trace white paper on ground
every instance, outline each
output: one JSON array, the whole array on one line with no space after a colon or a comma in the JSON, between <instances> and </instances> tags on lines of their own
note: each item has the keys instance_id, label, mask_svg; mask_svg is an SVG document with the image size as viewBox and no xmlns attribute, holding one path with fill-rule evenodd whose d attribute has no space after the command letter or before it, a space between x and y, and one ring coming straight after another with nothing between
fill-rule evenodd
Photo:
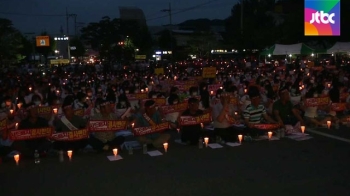
<instances>
[{"instance_id":1,"label":"white paper on ground","mask_svg":"<svg viewBox=\"0 0 350 196\"><path fill-rule=\"evenodd\" d=\"M110 160L108 161L117 161L123 159L120 155L115 156L113 155L109 156L106 157Z\"/></svg>"},{"instance_id":2,"label":"white paper on ground","mask_svg":"<svg viewBox=\"0 0 350 196\"><path fill-rule=\"evenodd\" d=\"M239 146L242 144L235 142L236 143L231 142L227 142L226 145L233 147Z\"/></svg>"},{"instance_id":3,"label":"white paper on ground","mask_svg":"<svg viewBox=\"0 0 350 196\"><path fill-rule=\"evenodd\" d=\"M209 130L214 130L214 127L212 126L207 126L205 127L204 128L204 129Z\"/></svg>"},{"instance_id":4,"label":"white paper on ground","mask_svg":"<svg viewBox=\"0 0 350 196\"><path fill-rule=\"evenodd\" d=\"M163 155L160 151L156 150L152 151L148 151L148 153L147 151L148 155L153 156L159 156Z\"/></svg>"},{"instance_id":5,"label":"white paper on ground","mask_svg":"<svg viewBox=\"0 0 350 196\"><path fill-rule=\"evenodd\" d=\"M245 127L245 125L243 124L235 124L232 126L239 127Z\"/></svg>"},{"instance_id":6,"label":"white paper on ground","mask_svg":"<svg viewBox=\"0 0 350 196\"><path fill-rule=\"evenodd\" d=\"M261 136L254 140L257 140L255 141L268 140L269 139L267 135L262 135L264 136ZM272 141L279 140L280 140L278 137L272 136L270 140Z\"/></svg>"},{"instance_id":7,"label":"white paper on ground","mask_svg":"<svg viewBox=\"0 0 350 196\"><path fill-rule=\"evenodd\" d=\"M304 134L300 132L295 132L291 134L293 135L304 136L308 136L310 134L304 133Z\"/></svg>"},{"instance_id":8,"label":"white paper on ground","mask_svg":"<svg viewBox=\"0 0 350 196\"><path fill-rule=\"evenodd\" d=\"M188 145L180 140L182 139L176 139L178 140L173 140L177 143L183 145Z\"/></svg>"},{"instance_id":9,"label":"white paper on ground","mask_svg":"<svg viewBox=\"0 0 350 196\"><path fill-rule=\"evenodd\" d=\"M212 143L207 145L209 146L209 147L213 149L222 148L223 146L217 143Z\"/></svg>"},{"instance_id":10,"label":"white paper on ground","mask_svg":"<svg viewBox=\"0 0 350 196\"><path fill-rule=\"evenodd\" d=\"M126 149L130 149L128 148L131 147L134 149L141 149L142 146L141 145L138 141L126 141L128 142L124 142L122 146L122 150L125 146Z\"/></svg>"}]
</instances>

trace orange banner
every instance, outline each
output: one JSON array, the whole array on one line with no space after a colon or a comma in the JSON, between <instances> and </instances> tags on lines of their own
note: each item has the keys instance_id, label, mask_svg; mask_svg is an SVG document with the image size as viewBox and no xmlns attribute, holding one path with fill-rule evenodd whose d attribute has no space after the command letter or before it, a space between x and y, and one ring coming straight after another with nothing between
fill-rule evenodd
<instances>
[{"instance_id":1,"label":"orange banner","mask_svg":"<svg viewBox=\"0 0 350 196\"><path fill-rule=\"evenodd\" d=\"M332 103L331 106L331 110L334 111L338 112L346 110L347 106L346 108L346 103Z\"/></svg>"},{"instance_id":2,"label":"orange banner","mask_svg":"<svg viewBox=\"0 0 350 196\"><path fill-rule=\"evenodd\" d=\"M50 41L49 36L36 36L36 46L39 47L46 47L50 46Z\"/></svg>"},{"instance_id":3,"label":"orange banner","mask_svg":"<svg viewBox=\"0 0 350 196\"><path fill-rule=\"evenodd\" d=\"M166 104L166 99L164 98L153 98L151 99L143 99L141 103L142 106L144 106L144 103L149 100L151 100L155 101L155 104L159 106L167 105Z\"/></svg>"},{"instance_id":4,"label":"orange banner","mask_svg":"<svg viewBox=\"0 0 350 196\"><path fill-rule=\"evenodd\" d=\"M74 115L82 117L84 116L84 109L76 109L78 110L74 110Z\"/></svg>"},{"instance_id":5,"label":"orange banner","mask_svg":"<svg viewBox=\"0 0 350 196\"><path fill-rule=\"evenodd\" d=\"M202 73L202 77L205 78L216 78L216 67L204 67Z\"/></svg>"},{"instance_id":6,"label":"orange banner","mask_svg":"<svg viewBox=\"0 0 350 196\"><path fill-rule=\"evenodd\" d=\"M7 118L4 118L0 120L0 131L5 130L7 127Z\"/></svg>"},{"instance_id":7,"label":"orange banner","mask_svg":"<svg viewBox=\"0 0 350 196\"><path fill-rule=\"evenodd\" d=\"M146 99L148 98L148 94L146 93L138 93L134 94L126 94L126 95L129 101L130 100L135 100Z\"/></svg>"},{"instance_id":8,"label":"orange banner","mask_svg":"<svg viewBox=\"0 0 350 196\"><path fill-rule=\"evenodd\" d=\"M264 130L274 130L279 128L280 126L277 124L256 124L255 123L254 128Z\"/></svg>"},{"instance_id":9,"label":"orange banner","mask_svg":"<svg viewBox=\"0 0 350 196\"><path fill-rule=\"evenodd\" d=\"M89 126L89 131L93 132L97 132L112 131L125 130L127 126L128 121L122 120L90 120L89 123L88 128Z\"/></svg>"},{"instance_id":10,"label":"orange banner","mask_svg":"<svg viewBox=\"0 0 350 196\"><path fill-rule=\"evenodd\" d=\"M38 112L38 115L42 116L43 115L48 115L52 114L53 110L51 106L41 106L43 107L39 107L37 108Z\"/></svg>"},{"instance_id":11,"label":"orange banner","mask_svg":"<svg viewBox=\"0 0 350 196\"><path fill-rule=\"evenodd\" d=\"M10 132L10 138L12 141L21 140L27 140L40 138L49 137L52 135L53 129L52 127L49 127L45 128L32 129L24 130L15 130Z\"/></svg>"},{"instance_id":12,"label":"orange banner","mask_svg":"<svg viewBox=\"0 0 350 196\"><path fill-rule=\"evenodd\" d=\"M237 97L233 97L231 96L230 100L230 104L237 105L238 105L239 101Z\"/></svg>"},{"instance_id":13,"label":"orange banner","mask_svg":"<svg viewBox=\"0 0 350 196\"><path fill-rule=\"evenodd\" d=\"M200 116L195 117L191 116L182 116L181 115L180 120L179 124L182 126L195 125L202 123L207 123L212 121L210 113L205 113L207 114L204 114Z\"/></svg>"},{"instance_id":14,"label":"orange banner","mask_svg":"<svg viewBox=\"0 0 350 196\"><path fill-rule=\"evenodd\" d=\"M66 132L61 132L52 134L50 138L57 141L74 141L88 138L89 137L89 133L87 129L80 129L82 130L78 130Z\"/></svg>"},{"instance_id":15,"label":"orange banner","mask_svg":"<svg viewBox=\"0 0 350 196\"><path fill-rule=\"evenodd\" d=\"M314 107L319 106L328 105L330 100L329 97L322 97L318 98L309 98L304 101L304 106L309 107Z\"/></svg>"},{"instance_id":16,"label":"orange banner","mask_svg":"<svg viewBox=\"0 0 350 196\"><path fill-rule=\"evenodd\" d=\"M133 131L135 136L140 136L154 133L159 132L164 130L169 129L169 123L167 122L163 123L162 123L155 126L147 127L142 127L134 128Z\"/></svg>"},{"instance_id":17,"label":"orange banner","mask_svg":"<svg viewBox=\"0 0 350 196\"><path fill-rule=\"evenodd\" d=\"M179 103L181 104L171 105L165 105L160 107L161 111L163 114L167 114L177 112L181 112L186 110L188 106L188 103Z\"/></svg>"}]
</instances>

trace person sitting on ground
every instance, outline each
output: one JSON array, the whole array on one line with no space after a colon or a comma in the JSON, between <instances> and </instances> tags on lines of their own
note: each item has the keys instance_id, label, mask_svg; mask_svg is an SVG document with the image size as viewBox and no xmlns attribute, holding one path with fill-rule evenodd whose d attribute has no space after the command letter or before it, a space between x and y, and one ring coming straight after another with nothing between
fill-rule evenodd
<instances>
[{"instance_id":1,"label":"person sitting on ground","mask_svg":"<svg viewBox=\"0 0 350 196\"><path fill-rule=\"evenodd\" d=\"M25 156L30 157L34 156L33 155L35 150L38 150L39 153L46 153L51 147L51 142L49 141L45 138L39 138L37 139L33 139L21 141L14 141L12 145L14 149L20 152ZM27 118L21 121L18 126L18 130L24 130L40 128L45 128L49 127L48 121L44 118L38 116L38 110L37 106L33 103L31 103L27 105L26 110L28 114Z\"/></svg>"},{"instance_id":2,"label":"person sitting on ground","mask_svg":"<svg viewBox=\"0 0 350 196\"><path fill-rule=\"evenodd\" d=\"M74 114L73 104L73 100L70 101L72 102L65 102L62 106L63 114L64 114L60 119L56 118L54 122L54 124L56 132L68 132L86 128L87 124L87 121L82 117L78 116ZM86 147L88 143L88 139L81 139L83 140L71 141L57 141L54 143L55 149L60 150L65 150L63 151L70 150L80 150Z\"/></svg>"},{"instance_id":3,"label":"person sitting on ground","mask_svg":"<svg viewBox=\"0 0 350 196\"><path fill-rule=\"evenodd\" d=\"M246 133L247 134L252 137L264 135L266 131L259 130L254 128L254 124L259 124L263 122L263 120L267 121L269 123L277 124L277 122L270 117L266 112L265 106L262 104L260 94L259 88L256 86L251 86L248 91L249 99L250 97L251 103L245 109L243 113L245 125L247 126Z\"/></svg>"},{"instance_id":4,"label":"person sitting on ground","mask_svg":"<svg viewBox=\"0 0 350 196\"><path fill-rule=\"evenodd\" d=\"M295 126L298 122L299 121L301 125L304 125L304 121L300 114L299 110L295 108L290 100L290 96L288 91L286 88L282 88L279 92L280 99L273 103L273 112L275 120L277 120L279 124L284 125L290 125Z\"/></svg>"},{"instance_id":5,"label":"person sitting on ground","mask_svg":"<svg viewBox=\"0 0 350 196\"><path fill-rule=\"evenodd\" d=\"M136 121L135 126L136 127L145 127L154 126L158 124L162 123L161 115L160 114L155 104L155 101L151 100L147 100L144 105L145 111L144 113L140 113L135 116ZM145 136L140 136L137 138L140 143L145 144L152 146L152 145L157 148L161 148L163 147L163 143L167 142L170 138L170 134L160 133L151 133L153 134L143 135Z\"/></svg>"},{"instance_id":6,"label":"person sitting on ground","mask_svg":"<svg viewBox=\"0 0 350 196\"><path fill-rule=\"evenodd\" d=\"M201 137L202 133L201 135L202 129L201 124L198 124L194 125L186 125L181 127L181 140L184 144L185 143L193 145L197 145L200 137ZM181 116L190 116L194 117L199 116L204 114L204 112L203 111L199 109L199 100L195 98L189 98L188 103L188 109L183 112L179 118L181 118Z\"/></svg>"},{"instance_id":7,"label":"person sitting on ground","mask_svg":"<svg viewBox=\"0 0 350 196\"><path fill-rule=\"evenodd\" d=\"M118 136L117 138L114 131L107 131L105 132L96 132L90 136L89 141L89 143L95 150L100 151L107 151L111 149L118 148L120 149L120 147L123 143L125 139L123 136ZM116 120L117 116L113 114L112 114L111 110L112 110L110 103L107 101L102 101L104 102L100 102L97 106L99 108L100 112L100 113L92 117L92 120L102 120L100 121L109 120Z\"/></svg>"}]
</instances>

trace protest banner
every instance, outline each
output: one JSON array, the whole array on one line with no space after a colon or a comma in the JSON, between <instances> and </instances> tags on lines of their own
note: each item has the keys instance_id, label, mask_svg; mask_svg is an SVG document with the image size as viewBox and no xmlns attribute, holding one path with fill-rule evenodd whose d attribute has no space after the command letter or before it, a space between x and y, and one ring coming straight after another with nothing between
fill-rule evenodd
<instances>
[{"instance_id":1,"label":"protest banner","mask_svg":"<svg viewBox=\"0 0 350 196\"><path fill-rule=\"evenodd\" d=\"M181 112L186 110L188 106L188 105L187 101L186 103L181 103L173 105L165 105L160 107L160 109L163 114L167 114L177 112Z\"/></svg>"},{"instance_id":2,"label":"protest banner","mask_svg":"<svg viewBox=\"0 0 350 196\"><path fill-rule=\"evenodd\" d=\"M51 139L58 141L74 141L88 138L89 136L89 131L86 129L79 129L81 130L77 130L66 132L61 132L52 134L50 138Z\"/></svg>"},{"instance_id":3,"label":"protest banner","mask_svg":"<svg viewBox=\"0 0 350 196\"><path fill-rule=\"evenodd\" d=\"M127 126L128 122L129 121L123 120L90 120L88 124L88 128L90 132L99 132L114 131L125 130Z\"/></svg>"},{"instance_id":4,"label":"protest banner","mask_svg":"<svg viewBox=\"0 0 350 196\"><path fill-rule=\"evenodd\" d=\"M10 138L12 141L21 140L27 140L40 138L49 137L52 135L53 129L52 127L49 127L45 128L28 129L22 130L16 130L10 131Z\"/></svg>"},{"instance_id":5,"label":"protest banner","mask_svg":"<svg viewBox=\"0 0 350 196\"><path fill-rule=\"evenodd\" d=\"M202 71L202 77L205 78L216 78L216 67L204 67Z\"/></svg>"},{"instance_id":6,"label":"protest banner","mask_svg":"<svg viewBox=\"0 0 350 196\"><path fill-rule=\"evenodd\" d=\"M163 131L167 129L169 129L169 123L167 122L159 124L158 124L154 126L145 127L141 127L133 128L133 132L135 136L140 136L154 133Z\"/></svg>"},{"instance_id":7,"label":"protest banner","mask_svg":"<svg viewBox=\"0 0 350 196\"><path fill-rule=\"evenodd\" d=\"M211 122L212 118L211 120L211 114L209 113L204 114L199 116L194 117L192 116L182 116L181 115L180 120L179 124L182 126L195 125L202 123L206 123Z\"/></svg>"},{"instance_id":8,"label":"protest banner","mask_svg":"<svg viewBox=\"0 0 350 196\"><path fill-rule=\"evenodd\" d=\"M320 97L318 98L309 98L304 101L304 106L307 107L314 107L328 105L330 100L329 97Z\"/></svg>"}]
</instances>

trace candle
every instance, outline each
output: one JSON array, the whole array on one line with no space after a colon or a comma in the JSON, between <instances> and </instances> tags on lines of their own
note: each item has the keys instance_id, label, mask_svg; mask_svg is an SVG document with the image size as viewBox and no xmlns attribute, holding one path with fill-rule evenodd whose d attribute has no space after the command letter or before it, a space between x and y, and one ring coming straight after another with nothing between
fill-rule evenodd
<instances>
[{"instance_id":1,"label":"candle","mask_svg":"<svg viewBox=\"0 0 350 196\"><path fill-rule=\"evenodd\" d=\"M221 85L220 89L222 90L223 88Z\"/></svg>"},{"instance_id":2,"label":"candle","mask_svg":"<svg viewBox=\"0 0 350 196\"><path fill-rule=\"evenodd\" d=\"M270 131L268 133L268 139L271 140L272 136L273 133Z\"/></svg>"},{"instance_id":3,"label":"candle","mask_svg":"<svg viewBox=\"0 0 350 196\"><path fill-rule=\"evenodd\" d=\"M57 114L58 110L59 109L55 108L53 110L54 114Z\"/></svg>"},{"instance_id":4,"label":"candle","mask_svg":"<svg viewBox=\"0 0 350 196\"><path fill-rule=\"evenodd\" d=\"M237 116L238 114L238 112L233 113Z\"/></svg>"},{"instance_id":5,"label":"candle","mask_svg":"<svg viewBox=\"0 0 350 196\"><path fill-rule=\"evenodd\" d=\"M116 157L118 154L118 149L116 148L114 148L113 151L114 156Z\"/></svg>"},{"instance_id":6,"label":"candle","mask_svg":"<svg viewBox=\"0 0 350 196\"><path fill-rule=\"evenodd\" d=\"M18 125L20 124L16 123L15 126L16 131L18 129Z\"/></svg>"},{"instance_id":7,"label":"candle","mask_svg":"<svg viewBox=\"0 0 350 196\"><path fill-rule=\"evenodd\" d=\"M31 89L33 88L29 87L29 91L33 90Z\"/></svg>"},{"instance_id":8,"label":"candle","mask_svg":"<svg viewBox=\"0 0 350 196\"><path fill-rule=\"evenodd\" d=\"M132 126L133 129L135 124L134 123L131 124Z\"/></svg>"},{"instance_id":9,"label":"candle","mask_svg":"<svg viewBox=\"0 0 350 196\"><path fill-rule=\"evenodd\" d=\"M17 106L20 110L20 107L21 109L22 103L18 103Z\"/></svg>"},{"instance_id":10,"label":"candle","mask_svg":"<svg viewBox=\"0 0 350 196\"><path fill-rule=\"evenodd\" d=\"M55 91L57 92L58 95L60 91L59 90Z\"/></svg>"},{"instance_id":11,"label":"candle","mask_svg":"<svg viewBox=\"0 0 350 196\"><path fill-rule=\"evenodd\" d=\"M204 141L207 148L209 142L209 138L207 137L206 138L205 136Z\"/></svg>"},{"instance_id":12,"label":"candle","mask_svg":"<svg viewBox=\"0 0 350 196\"><path fill-rule=\"evenodd\" d=\"M165 143L163 144L165 152L167 152L168 148L168 143Z\"/></svg>"},{"instance_id":13,"label":"candle","mask_svg":"<svg viewBox=\"0 0 350 196\"><path fill-rule=\"evenodd\" d=\"M201 127L203 130L204 126L203 123L201 123Z\"/></svg>"},{"instance_id":14,"label":"candle","mask_svg":"<svg viewBox=\"0 0 350 196\"><path fill-rule=\"evenodd\" d=\"M178 79L176 78L178 77L174 76L174 80Z\"/></svg>"},{"instance_id":15,"label":"candle","mask_svg":"<svg viewBox=\"0 0 350 196\"><path fill-rule=\"evenodd\" d=\"M327 85L329 89L331 86L331 84L329 83Z\"/></svg>"},{"instance_id":16,"label":"candle","mask_svg":"<svg viewBox=\"0 0 350 196\"><path fill-rule=\"evenodd\" d=\"M12 109L10 109L10 114L13 114L14 110Z\"/></svg>"},{"instance_id":17,"label":"candle","mask_svg":"<svg viewBox=\"0 0 350 196\"><path fill-rule=\"evenodd\" d=\"M327 126L329 130L331 126L331 121L327 121Z\"/></svg>"},{"instance_id":18,"label":"candle","mask_svg":"<svg viewBox=\"0 0 350 196\"><path fill-rule=\"evenodd\" d=\"M244 93L247 93L247 89L244 89Z\"/></svg>"},{"instance_id":19,"label":"candle","mask_svg":"<svg viewBox=\"0 0 350 196\"><path fill-rule=\"evenodd\" d=\"M70 160L72 159L72 155L73 151L72 150L68 150L67 153L68 156Z\"/></svg>"},{"instance_id":20,"label":"candle","mask_svg":"<svg viewBox=\"0 0 350 196\"><path fill-rule=\"evenodd\" d=\"M145 88L145 91L148 92L150 90L147 88Z\"/></svg>"},{"instance_id":21,"label":"candle","mask_svg":"<svg viewBox=\"0 0 350 196\"><path fill-rule=\"evenodd\" d=\"M141 93L145 92L144 91L144 89L141 89Z\"/></svg>"},{"instance_id":22,"label":"candle","mask_svg":"<svg viewBox=\"0 0 350 196\"><path fill-rule=\"evenodd\" d=\"M305 126L301 126L301 131L304 135L305 130Z\"/></svg>"},{"instance_id":23,"label":"candle","mask_svg":"<svg viewBox=\"0 0 350 196\"><path fill-rule=\"evenodd\" d=\"M177 132L180 133L180 128L177 128Z\"/></svg>"},{"instance_id":24,"label":"candle","mask_svg":"<svg viewBox=\"0 0 350 196\"><path fill-rule=\"evenodd\" d=\"M210 94L213 95L215 93L212 91L210 91Z\"/></svg>"},{"instance_id":25,"label":"candle","mask_svg":"<svg viewBox=\"0 0 350 196\"><path fill-rule=\"evenodd\" d=\"M238 135L239 142L242 143L243 135Z\"/></svg>"},{"instance_id":26,"label":"candle","mask_svg":"<svg viewBox=\"0 0 350 196\"><path fill-rule=\"evenodd\" d=\"M16 163L16 165L20 165L19 164L20 157L19 154L15 154L17 155L14 155L14 159Z\"/></svg>"},{"instance_id":27,"label":"candle","mask_svg":"<svg viewBox=\"0 0 350 196\"><path fill-rule=\"evenodd\" d=\"M300 85L299 90L302 90L302 87Z\"/></svg>"}]
</instances>

